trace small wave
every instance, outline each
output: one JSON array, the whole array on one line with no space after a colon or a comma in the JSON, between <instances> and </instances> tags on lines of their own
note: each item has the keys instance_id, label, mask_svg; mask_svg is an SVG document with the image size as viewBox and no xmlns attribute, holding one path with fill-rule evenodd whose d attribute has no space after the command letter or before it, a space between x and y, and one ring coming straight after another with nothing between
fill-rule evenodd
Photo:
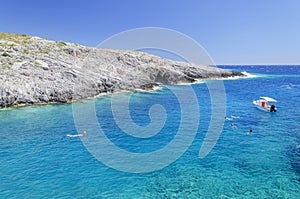
<instances>
[{"instance_id":1,"label":"small wave","mask_svg":"<svg viewBox=\"0 0 300 199\"><path fill-rule=\"evenodd\" d=\"M105 96L110 95L113 93L107 92L104 93L101 93L96 96L97 97Z\"/></svg>"},{"instance_id":2,"label":"small wave","mask_svg":"<svg viewBox=\"0 0 300 199\"><path fill-rule=\"evenodd\" d=\"M280 88L289 89L290 90L295 88L299 88L300 86L299 84L295 84L289 83L290 84L285 84L280 86Z\"/></svg>"},{"instance_id":3,"label":"small wave","mask_svg":"<svg viewBox=\"0 0 300 199\"><path fill-rule=\"evenodd\" d=\"M141 89L140 88L138 89L133 90L136 92L141 92L145 93L152 92L159 90L162 90L163 88L163 86L159 85L157 86L153 86L152 88L148 89Z\"/></svg>"},{"instance_id":4,"label":"small wave","mask_svg":"<svg viewBox=\"0 0 300 199\"><path fill-rule=\"evenodd\" d=\"M201 84L206 83L201 79L196 79L196 81L192 82L187 83L189 82L181 82L175 85L188 85L197 84Z\"/></svg>"},{"instance_id":5,"label":"small wave","mask_svg":"<svg viewBox=\"0 0 300 199\"><path fill-rule=\"evenodd\" d=\"M261 75L257 75L251 74L245 71L242 71L244 72L240 72L245 76L235 76L225 77L213 79L210 80L235 80L239 79L252 78L256 78L261 77Z\"/></svg>"},{"instance_id":6,"label":"small wave","mask_svg":"<svg viewBox=\"0 0 300 199\"><path fill-rule=\"evenodd\" d=\"M240 77L242 76L234 76L223 78L221 79L226 80L233 80L247 78L256 78L260 76L258 75L251 74L245 71L242 71L244 72L240 72L245 76Z\"/></svg>"},{"instance_id":7,"label":"small wave","mask_svg":"<svg viewBox=\"0 0 300 199\"><path fill-rule=\"evenodd\" d=\"M252 74L251 74L245 71L241 72L243 74L248 78L255 78L259 76Z\"/></svg>"}]
</instances>

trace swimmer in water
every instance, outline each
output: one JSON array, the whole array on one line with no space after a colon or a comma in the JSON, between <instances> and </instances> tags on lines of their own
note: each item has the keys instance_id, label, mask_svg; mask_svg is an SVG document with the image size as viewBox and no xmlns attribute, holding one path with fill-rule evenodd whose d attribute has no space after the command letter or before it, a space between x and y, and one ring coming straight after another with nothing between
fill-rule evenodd
<instances>
[{"instance_id":1,"label":"swimmer in water","mask_svg":"<svg viewBox=\"0 0 300 199\"><path fill-rule=\"evenodd\" d=\"M234 123L231 123L231 127L233 128L237 128L236 127Z\"/></svg>"},{"instance_id":2,"label":"swimmer in water","mask_svg":"<svg viewBox=\"0 0 300 199\"><path fill-rule=\"evenodd\" d=\"M80 137L88 135L87 134L85 130L83 133L79 134L67 134L68 137L73 137L71 138L76 137Z\"/></svg>"},{"instance_id":3,"label":"swimmer in water","mask_svg":"<svg viewBox=\"0 0 300 199\"><path fill-rule=\"evenodd\" d=\"M232 120L234 118L224 116L224 119L227 120Z\"/></svg>"},{"instance_id":4,"label":"swimmer in water","mask_svg":"<svg viewBox=\"0 0 300 199\"><path fill-rule=\"evenodd\" d=\"M248 132L248 134L252 134L253 130L251 128Z\"/></svg>"}]
</instances>

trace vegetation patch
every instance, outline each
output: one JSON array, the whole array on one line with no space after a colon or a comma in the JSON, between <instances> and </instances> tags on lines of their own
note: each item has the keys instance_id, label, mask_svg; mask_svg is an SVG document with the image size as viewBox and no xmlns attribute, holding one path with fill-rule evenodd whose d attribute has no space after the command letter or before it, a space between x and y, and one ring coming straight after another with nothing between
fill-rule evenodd
<instances>
[{"instance_id":1,"label":"vegetation patch","mask_svg":"<svg viewBox=\"0 0 300 199\"><path fill-rule=\"evenodd\" d=\"M57 46L62 47L63 46L67 46L67 43L65 42L59 41L61 42L57 42Z\"/></svg>"},{"instance_id":2,"label":"vegetation patch","mask_svg":"<svg viewBox=\"0 0 300 199\"><path fill-rule=\"evenodd\" d=\"M11 69L11 65L8 63L4 63L6 64L3 64L1 69L3 70L7 69Z\"/></svg>"},{"instance_id":3,"label":"vegetation patch","mask_svg":"<svg viewBox=\"0 0 300 199\"><path fill-rule=\"evenodd\" d=\"M11 42L0 42L0 46L8 47L12 47L16 46L16 44Z\"/></svg>"},{"instance_id":4,"label":"vegetation patch","mask_svg":"<svg viewBox=\"0 0 300 199\"><path fill-rule=\"evenodd\" d=\"M6 57L10 56L9 53L5 52L4 53L3 51L2 56Z\"/></svg>"},{"instance_id":5,"label":"vegetation patch","mask_svg":"<svg viewBox=\"0 0 300 199\"><path fill-rule=\"evenodd\" d=\"M39 66L40 66L42 65L38 62L36 61L35 60L34 65Z\"/></svg>"},{"instance_id":6,"label":"vegetation patch","mask_svg":"<svg viewBox=\"0 0 300 199\"><path fill-rule=\"evenodd\" d=\"M24 54L28 54L29 52L29 50L28 49L24 49L23 52Z\"/></svg>"},{"instance_id":7,"label":"vegetation patch","mask_svg":"<svg viewBox=\"0 0 300 199\"><path fill-rule=\"evenodd\" d=\"M23 34L14 34L2 32L0 32L0 40L9 41L19 44L26 44L30 43L30 39L31 37L27 35Z\"/></svg>"},{"instance_id":8,"label":"vegetation patch","mask_svg":"<svg viewBox=\"0 0 300 199\"><path fill-rule=\"evenodd\" d=\"M44 54L49 54L50 52L50 50L48 49L41 49L37 52Z\"/></svg>"}]
</instances>

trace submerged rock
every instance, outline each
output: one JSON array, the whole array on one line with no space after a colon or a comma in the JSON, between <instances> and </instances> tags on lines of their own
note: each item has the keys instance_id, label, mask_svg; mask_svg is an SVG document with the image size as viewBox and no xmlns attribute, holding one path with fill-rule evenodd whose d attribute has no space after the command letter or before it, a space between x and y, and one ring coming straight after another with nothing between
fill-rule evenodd
<instances>
[{"instance_id":1,"label":"submerged rock","mask_svg":"<svg viewBox=\"0 0 300 199\"><path fill-rule=\"evenodd\" d=\"M1 42L0 49L0 107L14 106L21 104L48 103L58 102L63 103L85 98L108 92L114 92L122 90L143 89L148 89L160 83L165 84L175 84L185 82L192 82L198 79L217 78L233 76L243 76L243 74L222 69L189 63L173 61L165 59L149 54L141 52L124 50L114 50L93 48L65 42L57 42L35 37L5 33L0 33L0 38Z\"/></svg>"}]
</instances>

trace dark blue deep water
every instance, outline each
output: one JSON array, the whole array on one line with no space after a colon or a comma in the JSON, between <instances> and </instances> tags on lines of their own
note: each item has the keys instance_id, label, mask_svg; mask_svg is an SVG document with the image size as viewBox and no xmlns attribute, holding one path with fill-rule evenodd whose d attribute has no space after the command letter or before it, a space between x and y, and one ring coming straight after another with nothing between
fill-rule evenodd
<instances>
[{"instance_id":1,"label":"dark blue deep water","mask_svg":"<svg viewBox=\"0 0 300 199\"><path fill-rule=\"evenodd\" d=\"M124 133L115 120L111 108L111 96L107 95L95 99L78 102L81 106L91 103L95 103L95 111L99 125L107 138L113 142L118 149L137 154L150 153L162 149L175 138L180 126L182 106L189 106L190 98L187 88L191 86L198 99L198 106L200 110L200 119L197 133L191 144L179 159L160 170L146 173L129 173L110 168L94 157L87 149L79 137L69 138L66 134L78 134L73 120L73 104L34 106L0 110L0 198L298 198L300 185L300 66L218 66L223 68L239 71L246 71L254 76L250 78L223 80L226 96L226 116L240 116L231 120L224 120L223 129L217 143L209 154L203 160L198 157L199 152L212 117L212 105L209 92L206 83L166 87L150 92L136 92L131 95L129 109L132 120L138 125L144 127L153 122L149 116L149 109L156 104L160 104L165 110L167 116L163 126L158 133L148 138L138 138ZM253 106L252 101L260 96L267 96L276 98L278 111L274 113L263 112ZM184 102L179 102L172 89L185 93ZM130 94L126 93L112 95L121 102ZM97 131L91 127L84 139L92 139L92 131ZM247 132L250 128L254 130L250 136ZM86 122L88 123L93 119L86 116ZM107 151L112 159L114 154ZM170 154L161 158L170 158ZM194 112L190 111L191 120ZM233 122L236 128L230 127ZM140 163L133 161L135 165ZM142 167L148 165L137 165Z\"/></svg>"}]
</instances>

